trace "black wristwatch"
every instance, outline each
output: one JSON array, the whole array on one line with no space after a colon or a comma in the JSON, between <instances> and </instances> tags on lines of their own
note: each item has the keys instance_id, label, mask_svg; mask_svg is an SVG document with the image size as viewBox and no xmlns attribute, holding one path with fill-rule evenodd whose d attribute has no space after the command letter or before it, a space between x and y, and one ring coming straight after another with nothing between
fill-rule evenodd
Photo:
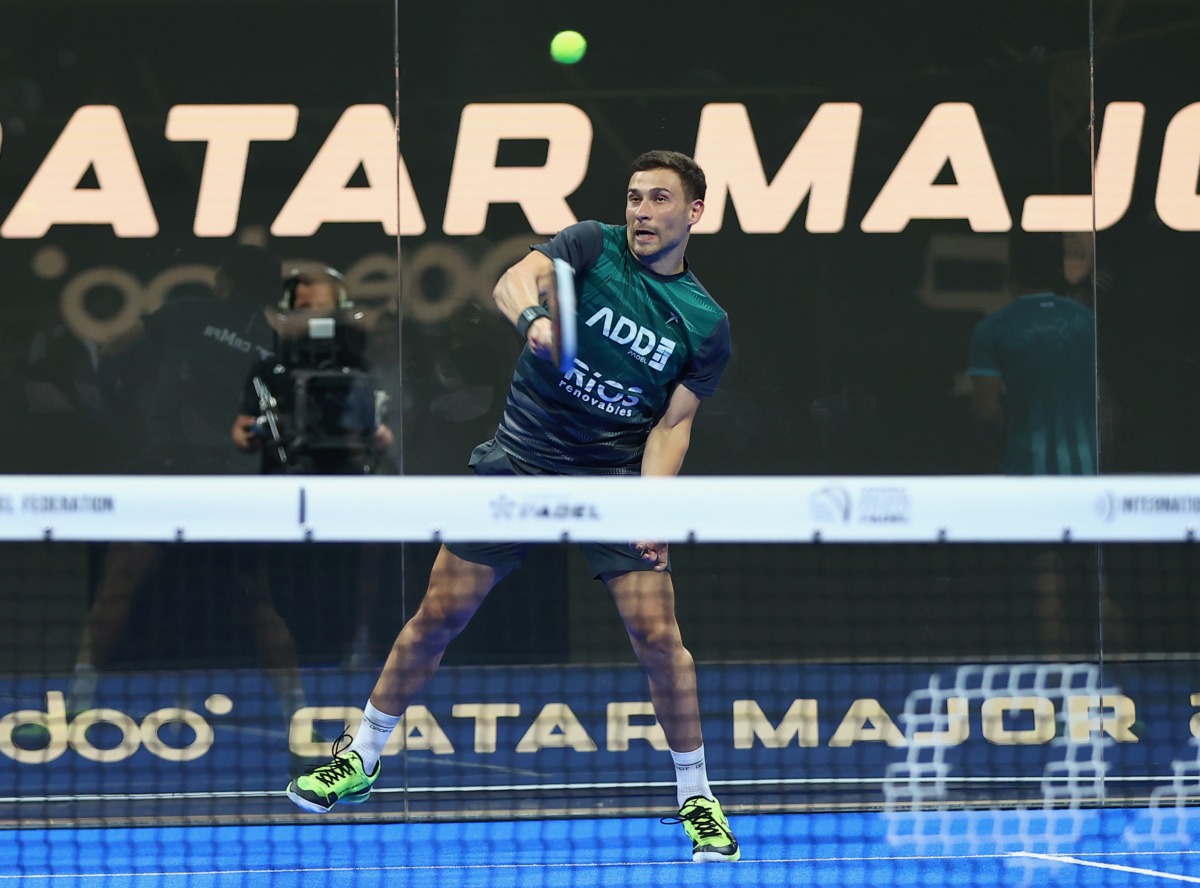
<instances>
[{"instance_id":1,"label":"black wristwatch","mask_svg":"<svg viewBox=\"0 0 1200 888\"><path fill-rule=\"evenodd\" d=\"M537 319L550 317L550 312L542 305L534 305L528 307L522 311L517 320L516 325L516 329L518 334L522 340L526 339L530 325Z\"/></svg>"}]
</instances>

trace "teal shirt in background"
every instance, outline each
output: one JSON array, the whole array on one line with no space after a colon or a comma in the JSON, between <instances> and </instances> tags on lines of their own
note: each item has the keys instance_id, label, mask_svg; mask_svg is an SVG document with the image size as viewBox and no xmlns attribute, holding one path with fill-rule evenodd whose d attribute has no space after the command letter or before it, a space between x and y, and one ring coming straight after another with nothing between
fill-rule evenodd
<instances>
[{"instance_id":1,"label":"teal shirt in background","mask_svg":"<svg viewBox=\"0 0 1200 888\"><path fill-rule=\"evenodd\" d=\"M972 335L968 357L968 375L996 377L1003 381L1006 434L1003 471L1008 474L1096 474L1097 461L1095 316L1093 310L1073 299L1048 292L1023 296L979 322Z\"/></svg>"}]
</instances>

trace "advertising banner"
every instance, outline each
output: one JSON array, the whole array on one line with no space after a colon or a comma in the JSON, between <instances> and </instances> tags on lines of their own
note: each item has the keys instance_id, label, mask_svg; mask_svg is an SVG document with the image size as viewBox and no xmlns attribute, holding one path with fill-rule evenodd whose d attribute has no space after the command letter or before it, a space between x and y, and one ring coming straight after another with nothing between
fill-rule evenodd
<instances>
[{"instance_id":1,"label":"advertising banner","mask_svg":"<svg viewBox=\"0 0 1200 888\"><path fill-rule=\"evenodd\" d=\"M707 755L712 779L767 798L814 801L844 789L896 806L943 801L971 791L1018 787L1024 797L1063 803L1176 787L1200 766L1195 739L1200 735L1200 675L1192 662L1137 662L1099 669L1093 665L1041 663L927 666L896 664L827 665L778 663L702 665L699 672ZM285 718L268 679L256 671L220 670L106 677L95 709L68 713L59 682L7 679L0 688L7 707L0 715L0 773L12 802L27 796L140 795L201 800L224 793L267 795L281 791L291 767L329 758L332 741L356 726L374 678L365 673L305 670L307 705ZM664 737L655 720L641 671L634 667L446 667L409 711L384 752L382 788L445 792L578 787L635 788L664 785L671 775Z\"/></svg>"}]
</instances>

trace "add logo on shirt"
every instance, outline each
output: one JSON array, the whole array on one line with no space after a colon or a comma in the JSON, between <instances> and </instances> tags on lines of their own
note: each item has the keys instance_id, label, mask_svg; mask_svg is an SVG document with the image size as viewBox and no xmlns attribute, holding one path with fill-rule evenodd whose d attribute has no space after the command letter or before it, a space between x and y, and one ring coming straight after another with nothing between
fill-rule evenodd
<instances>
[{"instance_id":1,"label":"add logo on shirt","mask_svg":"<svg viewBox=\"0 0 1200 888\"><path fill-rule=\"evenodd\" d=\"M675 341L657 336L654 332L622 315L614 321L614 314L611 308L603 307L585 322L585 326L592 327L601 324L601 331L605 337L621 345L628 346L630 352L654 369L662 371L676 346ZM679 319L677 315L673 315L674 321Z\"/></svg>"}]
</instances>

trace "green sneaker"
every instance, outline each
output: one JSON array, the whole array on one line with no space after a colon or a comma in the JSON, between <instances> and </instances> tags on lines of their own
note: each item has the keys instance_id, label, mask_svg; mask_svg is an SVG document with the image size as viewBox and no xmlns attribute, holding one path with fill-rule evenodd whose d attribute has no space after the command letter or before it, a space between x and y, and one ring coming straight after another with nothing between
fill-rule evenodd
<instances>
[{"instance_id":1,"label":"green sneaker","mask_svg":"<svg viewBox=\"0 0 1200 888\"><path fill-rule=\"evenodd\" d=\"M663 824L682 824L693 845L693 862L734 862L740 860L740 848L729 827L727 819L718 801L701 796L695 796L686 800L680 810L678 817L660 819Z\"/></svg>"},{"instance_id":2,"label":"green sneaker","mask_svg":"<svg viewBox=\"0 0 1200 888\"><path fill-rule=\"evenodd\" d=\"M372 786L379 776L381 764L377 763L373 773L366 774L360 754L352 750L342 754L343 741L350 741L350 736L346 733L333 746L333 761L313 767L296 777L289 783L286 793L289 799L302 809L315 813L326 813L338 802L360 804L369 798Z\"/></svg>"}]
</instances>

